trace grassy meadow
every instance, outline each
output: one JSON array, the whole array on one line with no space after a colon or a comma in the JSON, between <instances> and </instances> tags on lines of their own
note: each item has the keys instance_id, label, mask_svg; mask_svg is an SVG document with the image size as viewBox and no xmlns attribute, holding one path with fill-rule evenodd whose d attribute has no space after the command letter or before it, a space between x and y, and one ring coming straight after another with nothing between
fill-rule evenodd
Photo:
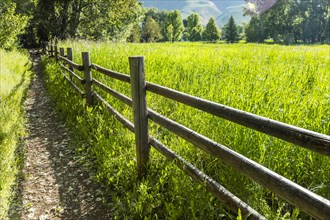
<instances>
[{"instance_id":1,"label":"grassy meadow","mask_svg":"<svg viewBox=\"0 0 330 220\"><path fill-rule=\"evenodd\" d=\"M19 169L20 164L22 161L22 155L20 151L20 142L24 134L24 117L23 100L26 90L30 83L31 77L31 73L30 69L31 65L28 54L15 51L11 52L0 50L0 219L6 219L7 213L13 194L13 188Z\"/></svg>"},{"instance_id":2,"label":"grassy meadow","mask_svg":"<svg viewBox=\"0 0 330 220\"><path fill-rule=\"evenodd\" d=\"M60 43L59 47L73 47L75 62L81 63L81 51L90 51L92 62L113 70L129 74L128 57L134 55L145 55L146 78L148 81L216 102L293 125L330 135L330 45L308 46L296 46L237 44L233 45L221 44L188 43L146 44L121 44L65 41ZM108 187L108 196L105 200L117 218L176 219L219 219L223 218L236 219L227 209L200 185L194 182L174 165L152 148L149 175L141 181L136 181L134 136L100 107L93 108L85 107L85 101L79 98L59 74L60 70L54 63L44 58L47 75L47 83L48 89L57 102L59 109L76 135L74 141L84 160L91 164L95 172L95 178ZM318 194L330 200L330 158L313 152L191 108L151 93L147 93L148 107L238 152ZM150 134L156 137L173 150L209 175L269 219L296 218L308 219L308 217L270 192L214 158L155 124L150 122ZM130 97L130 85L108 78L93 71L93 77ZM128 107L95 88L113 106L132 121L132 113Z\"/></svg>"}]
</instances>

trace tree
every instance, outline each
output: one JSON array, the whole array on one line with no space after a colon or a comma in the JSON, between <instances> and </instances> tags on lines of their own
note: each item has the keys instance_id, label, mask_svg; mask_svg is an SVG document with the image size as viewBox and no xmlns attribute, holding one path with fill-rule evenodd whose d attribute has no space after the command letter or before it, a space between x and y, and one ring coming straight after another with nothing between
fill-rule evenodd
<instances>
[{"instance_id":1,"label":"tree","mask_svg":"<svg viewBox=\"0 0 330 220\"><path fill-rule=\"evenodd\" d=\"M155 42L163 38L160 32L160 28L158 23L150 16L148 16L145 23L143 27L143 39L147 42Z\"/></svg>"},{"instance_id":2,"label":"tree","mask_svg":"<svg viewBox=\"0 0 330 220\"><path fill-rule=\"evenodd\" d=\"M141 33L140 28L138 24L134 24L136 25L133 25L130 36L127 39L128 42L136 43L140 43L141 37Z\"/></svg>"},{"instance_id":3,"label":"tree","mask_svg":"<svg viewBox=\"0 0 330 220\"><path fill-rule=\"evenodd\" d=\"M231 16L228 22L223 29L224 31L224 35L227 43L233 43L238 42L238 38L239 36L236 24L235 23L233 16Z\"/></svg>"},{"instance_id":4,"label":"tree","mask_svg":"<svg viewBox=\"0 0 330 220\"><path fill-rule=\"evenodd\" d=\"M173 42L173 26L171 24L167 27L166 32L166 38L169 40L167 41Z\"/></svg>"},{"instance_id":5,"label":"tree","mask_svg":"<svg viewBox=\"0 0 330 220\"><path fill-rule=\"evenodd\" d=\"M245 27L246 41L249 42L254 42L263 43L266 37L264 31L263 22L257 17L252 17L250 21Z\"/></svg>"},{"instance_id":6,"label":"tree","mask_svg":"<svg viewBox=\"0 0 330 220\"><path fill-rule=\"evenodd\" d=\"M4 6L4 4L2 4L0 10L0 48L9 49L13 49L16 45L17 47L18 40L18 36L23 33L24 33L26 27L28 23L29 18L26 16L18 14L15 13L16 5L17 4L11 4Z\"/></svg>"},{"instance_id":7,"label":"tree","mask_svg":"<svg viewBox=\"0 0 330 220\"><path fill-rule=\"evenodd\" d=\"M281 42L288 44L301 40L306 43L322 42L326 41L327 31L327 22L329 18L329 9L330 11L328 0L306 0L302 1L288 0L277 0L275 5L270 8L267 5L267 1L258 0L254 0L257 13L247 12L252 18L246 28L247 33L246 34L248 41L257 42L263 42L263 38L271 37L276 42ZM267 11L262 9L267 8Z\"/></svg>"},{"instance_id":8,"label":"tree","mask_svg":"<svg viewBox=\"0 0 330 220\"><path fill-rule=\"evenodd\" d=\"M90 39L103 39L115 41L121 41L126 40L130 33L131 28L133 24L139 23L142 19L143 11L141 6L137 0L119 0L115 1L103 0L79 0L84 2L80 19L77 32L79 37Z\"/></svg>"},{"instance_id":9,"label":"tree","mask_svg":"<svg viewBox=\"0 0 330 220\"><path fill-rule=\"evenodd\" d=\"M161 31L162 36L166 36L166 30L167 28L166 19L169 12L165 10L163 10L161 11L156 8L149 8L145 13L145 17L144 22L145 22L147 17L150 16L159 24ZM164 40L166 40L166 38L161 39Z\"/></svg>"},{"instance_id":10,"label":"tree","mask_svg":"<svg viewBox=\"0 0 330 220\"><path fill-rule=\"evenodd\" d=\"M204 34L204 38L207 42L208 41L214 42L219 40L220 38L221 33L219 28L216 23L214 18L212 17L211 17L208 22L205 29Z\"/></svg>"},{"instance_id":11,"label":"tree","mask_svg":"<svg viewBox=\"0 0 330 220\"><path fill-rule=\"evenodd\" d=\"M187 25L186 29L188 34L188 40L193 41L200 41L202 38L203 28L202 24L200 20L200 17L198 13L193 13L187 17Z\"/></svg>"},{"instance_id":12,"label":"tree","mask_svg":"<svg viewBox=\"0 0 330 220\"><path fill-rule=\"evenodd\" d=\"M31 20L24 39L29 39L29 41L37 41L48 40L54 37L62 39L70 37L80 37L86 39L126 40L129 35L133 25L140 22L143 14L143 10L138 0L119 0L115 1L103 0L14 0L17 4L17 12L33 17ZM3 0L0 4L2 6Z\"/></svg>"},{"instance_id":13,"label":"tree","mask_svg":"<svg viewBox=\"0 0 330 220\"><path fill-rule=\"evenodd\" d=\"M166 27L169 27L167 26L172 25L173 29L173 41L177 41L181 40L183 31L184 31L184 27L182 18L181 14L179 10L176 10L171 12L167 15L166 22ZM167 40L169 40L168 38Z\"/></svg>"}]
</instances>

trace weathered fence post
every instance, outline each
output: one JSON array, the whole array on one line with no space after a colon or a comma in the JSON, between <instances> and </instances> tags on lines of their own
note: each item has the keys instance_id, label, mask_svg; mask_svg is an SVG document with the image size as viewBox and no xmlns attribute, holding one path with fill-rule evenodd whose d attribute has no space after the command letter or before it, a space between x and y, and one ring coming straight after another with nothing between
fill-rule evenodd
<instances>
[{"instance_id":1,"label":"weathered fence post","mask_svg":"<svg viewBox=\"0 0 330 220\"><path fill-rule=\"evenodd\" d=\"M73 61L73 52L72 48L67 48L67 58L71 61ZM74 69L74 68L70 66L69 68L73 73ZM70 73L70 78L72 81L73 78L71 74Z\"/></svg>"},{"instance_id":2,"label":"weathered fence post","mask_svg":"<svg viewBox=\"0 0 330 220\"><path fill-rule=\"evenodd\" d=\"M92 87L92 75L90 66L91 64L90 60L90 56L89 52L82 52L82 58L84 70L84 84L86 99L88 105L93 105Z\"/></svg>"},{"instance_id":3,"label":"weathered fence post","mask_svg":"<svg viewBox=\"0 0 330 220\"><path fill-rule=\"evenodd\" d=\"M147 165L149 158L148 121L147 114L146 91L146 87L144 65L144 57L138 56L129 57L130 71L131 84L132 92L132 103L134 120L135 134L136 149L137 161L137 168L139 177L145 176L147 171Z\"/></svg>"},{"instance_id":4,"label":"weathered fence post","mask_svg":"<svg viewBox=\"0 0 330 220\"><path fill-rule=\"evenodd\" d=\"M64 57L65 55L64 48L60 48L60 55Z\"/></svg>"}]
</instances>

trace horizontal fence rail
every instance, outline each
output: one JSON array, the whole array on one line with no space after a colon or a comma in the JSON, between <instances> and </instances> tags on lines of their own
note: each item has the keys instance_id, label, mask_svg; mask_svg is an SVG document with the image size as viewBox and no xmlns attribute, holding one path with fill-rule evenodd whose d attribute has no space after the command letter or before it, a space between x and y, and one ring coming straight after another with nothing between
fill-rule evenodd
<instances>
[{"instance_id":1,"label":"horizontal fence rail","mask_svg":"<svg viewBox=\"0 0 330 220\"><path fill-rule=\"evenodd\" d=\"M274 172L259 164L222 145L192 130L153 111L149 110L148 117L158 124L197 146L200 146L200 148L213 156L218 158L224 162L260 184L264 186L287 201L304 210L309 214L327 212L325 213L330 213L330 201L329 201L306 189L298 185Z\"/></svg>"},{"instance_id":2,"label":"horizontal fence rail","mask_svg":"<svg viewBox=\"0 0 330 220\"><path fill-rule=\"evenodd\" d=\"M165 97L182 103L228 120L253 129L281 139L286 141L306 148L325 155L330 156L330 136L322 134L290 125L257 115L233 108L217 103L206 100L171 89L148 82L145 88L149 91Z\"/></svg>"},{"instance_id":3,"label":"horizontal fence rail","mask_svg":"<svg viewBox=\"0 0 330 220\"><path fill-rule=\"evenodd\" d=\"M80 71L83 71L84 69L84 67L78 64L77 64L70 60L65 57L58 55L58 57L57 55L58 59L64 62L71 67L72 67Z\"/></svg>"},{"instance_id":4,"label":"horizontal fence rail","mask_svg":"<svg viewBox=\"0 0 330 220\"><path fill-rule=\"evenodd\" d=\"M61 68L69 73L70 75L71 76L75 78L80 82L82 83L83 81L83 79L76 74L71 70L66 67L62 64L60 64Z\"/></svg>"},{"instance_id":5,"label":"horizontal fence rail","mask_svg":"<svg viewBox=\"0 0 330 220\"><path fill-rule=\"evenodd\" d=\"M67 76L63 74L64 77L69 83L80 95L80 96L84 98L85 97L85 93L81 90L79 88L76 84L73 84L75 83L71 81Z\"/></svg>"},{"instance_id":6,"label":"horizontal fence rail","mask_svg":"<svg viewBox=\"0 0 330 220\"><path fill-rule=\"evenodd\" d=\"M130 83L130 76L107 69L96 64L91 64L91 68L101 73L111 77L119 80L125 82Z\"/></svg>"},{"instance_id":7,"label":"horizontal fence rail","mask_svg":"<svg viewBox=\"0 0 330 220\"><path fill-rule=\"evenodd\" d=\"M152 137L149 137L150 143L154 148L166 157L175 163L180 169L184 171L196 181L206 185L207 189L213 194L221 201L231 210L235 212L240 209L244 215L248 216L252 219L266 219L266 218L253 209L240 199L230 192L225 188L210 177L201 171L168 148L158 140Z\"/></svg>"},{"instance_id":8,"label":"horizontal fence rail","mask_svg":"<svg viewBox=\"0 0 330 220\"><path fill-rule=\"evenodd\" d=\"M98 81L94 79L93 80L93 84L97 86L106 92L119 100L127 105L131 107L132 105L132 100L126 96L110 88Z\"/></svg>"},{"instance_id":9,"label":"horizontal fence rail","mask_svg":"<svg viewBox=\"0 0 330 220\"><path fill-rule=\"evenodd\" d=\"M148 119L195 145L201 149L239 171L239 172L267 188L282 198L316 219L329 219L330 211L330 201L308 190L244 156L152 110L147 108L145 97L148 91L162 96L247 127L281 139L325 155L330 156L330 136L300 128L220 104L183 93L169 88L145 81L144 76L144 62L142 57L130 57L130 66L131 76L111 70L90 62L88 51L82 54L83 66L73 62L72 49L68 48L68 55L64 55L64 49L60 47L60 55L56 44L54 47L50 45L46 51L50 57L55 57L56 60L63 62L60 66L71 77L84 84L85 93L70 79L62 72L65 78L69 83L81 96L86 97L88 104L93 105L95 100L104 105L107 111L129 130L135 134L136 140L136 150L138 161L137 167L140 176L146 175L150 145L171 161L196 181L201 183L231 210L236 213L240 209L244 215L254 219L266 219L264 217L218 183L164 145L158 140L148 134ZM133 99L122 94L93 78L91 73L92 69L112 78L131 84ZM93 90L92 86L97 87L127 105L133 108L134 123L130 122L97 93ZM74 73L74 69L84 72L84 79Z\"/></svg>"},{"instance_id":10,"label":"horizontal fence rail","mask_svg":"<svg viewBox=\"0 0 330 220\"><path fill-rule=\"evenodd\" d=\"M264 217L237 197L222 186L210 177L205 174L201 171L166 147L158 140L151 136L149 136L149 144L166 157L174 162L178 167L184 171L198 182L205 184L212 194L213 194L221 201L231 210L236 213L239 208L243 214L248 216L252 219L267 219ZM94 94L98 101L104 104L109 112L116 117L117 120L124 126L134 133L135 131L133 123L132 123L117 111L98 94L95 91Z\"/></svg>"}]
</instances>

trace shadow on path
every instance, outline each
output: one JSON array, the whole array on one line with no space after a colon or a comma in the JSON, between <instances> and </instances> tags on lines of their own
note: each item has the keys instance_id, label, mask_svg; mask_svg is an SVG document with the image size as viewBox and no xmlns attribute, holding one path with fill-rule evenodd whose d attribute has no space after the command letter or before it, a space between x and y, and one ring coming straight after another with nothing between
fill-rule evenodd
<instances>
[{"instance_id":1,"label":"shadow on path","mask_svg":"<svg viewBox=\"0 0 330 220\"><path fill-rule=\"evenodd\" d=\"M65 125L55 111L53 104L46 92L40 64L40 56L35 50L30 52L33 60L35 73L25 104L27 123L26 127L28 135L24 141L24 155L25 164L22 172L24 177L20 184L20 199L21 207L16 208L16 210L21 210L19 216L16 212L16 218L23 219L111 219L110 211L105 208L102 204L102 191L99 185L90 180L88 172L77 163L78 157L70 144L68 131Z\"/></svg>"}]
</instances>

